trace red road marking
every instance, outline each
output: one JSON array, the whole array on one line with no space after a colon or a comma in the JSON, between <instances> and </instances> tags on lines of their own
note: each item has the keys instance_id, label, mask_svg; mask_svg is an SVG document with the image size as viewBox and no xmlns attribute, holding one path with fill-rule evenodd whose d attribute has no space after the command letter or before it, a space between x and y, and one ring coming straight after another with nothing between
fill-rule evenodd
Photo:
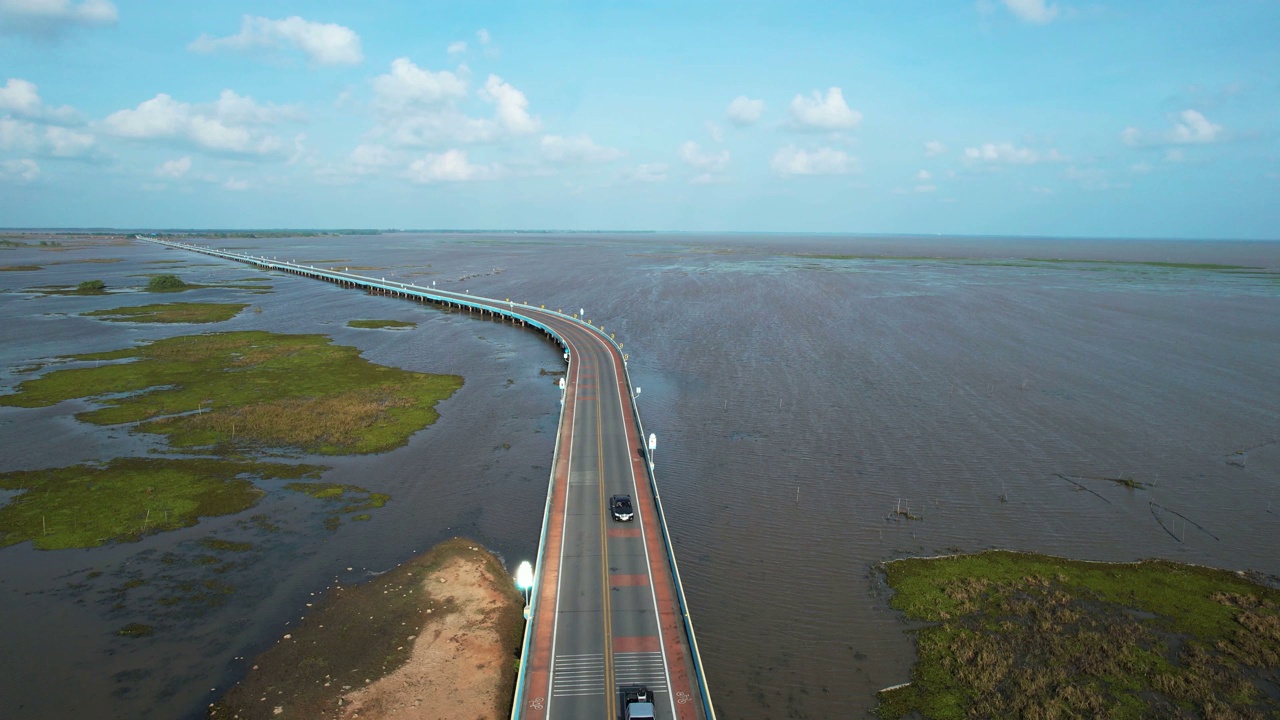
<instances>
[{"instance_id":1,"label":"red road marking","mask_svg":"<svg viewBox=\"0 0 1280 720\"><path fill-rule=\"evenodd\" d=\"M660 650L660 645L659 638L655 635L646 636L614 637L614 643L615 653L648 652L656 652Z\"/></svg>"},{"instance_id":2,"label":"red road marking","mask_svg":"<svg viewBox=\"0 0 1280 720\"><path fill-rule=\"evenodd\" d=\"M610 574L610 587L638 586L648 585L649 578L647 573L635 574L618 574Z\"/></svg>"}]
</instances>

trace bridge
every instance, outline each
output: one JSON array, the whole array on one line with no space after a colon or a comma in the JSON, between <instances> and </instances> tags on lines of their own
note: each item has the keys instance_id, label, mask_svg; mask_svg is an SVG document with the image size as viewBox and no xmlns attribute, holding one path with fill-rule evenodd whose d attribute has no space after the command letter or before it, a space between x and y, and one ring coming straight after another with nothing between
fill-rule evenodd
<instances>
[{"instance_id":1,"label":"bridge","mask_svg":"<svg viewBox=\"0 0 1280 720\"><path fill-rule=\"evenodd\" d=\"M380 294L510 321L546 334L564 350L567 365L559 426L511 717L525 720L566 719L615 720L621 716L617 688L642 683L652 691L658 718L715 719L667 525L622 347L613 337L579 316L517 302L481 297L180 242L137 236L140 240ZM631 494L636 520L627 523L613 521L608 505L613 494Z\"/></svg>"}]
</instances>

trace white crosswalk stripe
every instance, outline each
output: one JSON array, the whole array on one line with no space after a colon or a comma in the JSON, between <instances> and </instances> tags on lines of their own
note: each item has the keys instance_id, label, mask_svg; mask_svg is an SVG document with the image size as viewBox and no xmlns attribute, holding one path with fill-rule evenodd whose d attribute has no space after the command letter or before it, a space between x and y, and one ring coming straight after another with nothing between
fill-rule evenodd
<instances>
[{"instance_id":1,"label":"white crosswalk stripe","mask_svg":"<svg viewBox=\"0 0 1280 720\"><path fill-rule=\"evenodd\" d=\"M630 653L616 653L614 657L614 669L616 682L619 686L637 684L646 686L653 692L666 692L665 674L661 652L634 652Z\"/></svg>"},{"instance_id":2,"label":"white crosswalk stripe","mask_svg":"<svg viewBox=\"0 0 1280 720\"><path fill-rule=\"evenodd\" d=\"M561 697L570 696L600 695L604 688L604 672L603 653L580 655L557 655L555 659L554 672L552 680L552 695Z\"/></svg>"}]
</instances>

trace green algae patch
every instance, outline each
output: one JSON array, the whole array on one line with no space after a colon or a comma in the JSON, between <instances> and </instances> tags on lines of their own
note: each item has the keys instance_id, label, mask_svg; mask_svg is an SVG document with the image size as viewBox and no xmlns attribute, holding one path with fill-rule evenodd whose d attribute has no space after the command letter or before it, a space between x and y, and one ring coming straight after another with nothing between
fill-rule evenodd
<instances>
[{"instance_id":1,"label":"green algae patch","mask_svg":"<svg viewBox=\"0 0 1280 720\"><path fill-rule=\"evenodd\" d=\"M238 513L255 505L263 494L251 479L294 479L319 476L325 466L199 459L118 458L104 465L84 465L0 474L0 489L22 491L0 509L0 548L32 540L34 547L46 550L95 547L112 542L134 542L146 535L192 526L201 518Z\"/></svg>"},{"instance_id":2,"label":"green algae patch","mask_svg":"<svg viewBox=\"0 0 1280 720\"><path fill-rule=\"evenodd\" d=\"M364 319L360 320L352 320L348 321L347 326L352 328L369 329L405 329L417 327L417 323L404 321L392 320L373 320Z\"/></svg>"},{"instance_id":3,"label":"green algae patch","mask_svg":"<svg viewBox=\"0 0 1280 720\"><path fill-rule=\"evenodd\" d=\"M125 637L135 638L151 636L154 632L154 626L140 623L131 623L118 630L117 635Z\"/></svg>"},{"instance_id":4,"label":"green algae patch","mask_svg":"<svg viewBox=\"0 0 1280 720\"><path fill-rule=\"evenodd\" d=\"M285 489L306 494L314 498L327 501L331 504L330 514L325 520L325 527L330 530L335 530L341 525L342 515L360 514L353 516L350 520L371 520L370 514L361 511L384 507L390 496L383 493L371 492L360 486L329 483L307 482L293 482L285 485ZM335 507L339 502L345 503L339 507Z\"/></svg>"},{"instance_id":5,"label":"green algae patch","mask_svg":"<svg viewBox=\"0 0 1280 720\"><path fill-rule=\"evenodd\" d=\"M0 272L19 272L38 271L43 269L42 266L36 265L9 265L5 266L0 266Z\"/></svg>"},{"instance_id":6,"label":"green algae patch","mask_svg":"<svg viewBox=\"0 0 1280 720\"><path fill-rule=\"evenodd\" d=\"M254 547L253 543L232 541L216 538L205 538L200 541L201 545L210 550L228 552L246 552L251 551Z\"/></svg>"},{"instance_id":7,"label":"green algae patch","mask_svg":"<svg viewBox=\"0 0 1280 720\"><path fill-rule=\"evenodd\" d=\"M88 398L100 407L77 415L80 420L102 425L132 423L136 430L162 434L177 448L213 447L222 452L246 452L263 448L292 448L318 454L380 453L404 445L412 434L439 418L434 406L462 386L462 377L407 371L367 362L354 347L335 345L324 335L283 335L257 331L174 337L115 351L72 356L68 360L99 361L99 366L62 369L20 383L15 394L0 396L0 406L43 407L70 399Z\"/></svg>"},{"instance_id":8,"label":"green algae patch","mask_svg":"<svg viewBox=\"0 0 1280 720\"><path fill-rule=\"evenodd\" d=\"M165 323L209 323L222 322L232 318L249 305L248 304L234 303L167 303L96 310L81 314L85 316L95 317L114 322Z\"/></svg>"},{"instance_id":9,"label":"green algae patch","mask_svg":"<svg viewBox=\"0 0 1280 720\"><path fill-rule=\"evenodd\" d=\"M917 631L918 660L909 684L880 692L879 716L896 719L914 713L929 719L987 717L1204 717L1261 718L1280 709L1274 695L1280 676L1280 592L1228 571L1156 561L1127 564L1091 563L1037 555L993 551L976 555L894 561L881 566L895 594L890 604L911 620L929 623Z\"/></svg>"}]
</instances>

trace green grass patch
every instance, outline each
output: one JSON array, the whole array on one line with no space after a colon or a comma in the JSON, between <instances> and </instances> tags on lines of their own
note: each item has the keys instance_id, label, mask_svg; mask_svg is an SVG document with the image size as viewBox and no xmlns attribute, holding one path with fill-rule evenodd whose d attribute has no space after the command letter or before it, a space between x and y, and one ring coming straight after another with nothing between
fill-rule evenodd
<instances>
[{"instance_id":1,"label":"green grass patch","mask_svg":"<svg viewBox=\"0 0 1280 720\"><path fill-rule=\"evenodd\" d=\"M925 718L1018 717L1175 717L1190 709L1202 717L1262 717L1279 709L1273 698L1280 661L1280 591L1256 584L1236 573L1161 561L1121 564L1089 563L1045 556L994 551L975 555L894 561L881 566L895 594L890 604L911 619L931 623L917 632L918 659L909 685L881 693L880 717L899 718L916 711Z\"/></svg>"},{"instance_id":2,"label":"green grass patch","mask_svg":"<svg viewBox=\"0 0 1280 720\"><path fill-rule=\"evenodd\" d=\"M347 324L348 327L365 329L388 329L413 328L417 326L417 323L404 321L392 320L380 320L363 319L359 320L350 320Z\"/></svg>"},{"instance_id":3,"label":"green grass patch","mask_svg":"<svg viewBox=\"0 0 1280 720\"><path fill-rule=\"evenodd\" d=\"M261 448L292 448L320 454L380 453L404 445L412 434L439 418L434 406L462 386L462 377L413 372L377 365L362 358L355 347L335 345L323 335L286 335L252 331L175 337L115 351L72 356L68 360L133 361L59 370L20 383L15 394L0 396L0 406L43 407L78 397L97 401L99 408L76 415L83 421L104 425L131 423L136 430L164 434L172 445L182 448L213 447L223 451L243 452Z\"/></svg>"},{"instance_id":4,"label":"green grass patch","mask_svg":"<svg viewBox=\"0 0 1280 720\"><path fill-rule=\"evenodd\" d=\"M95 317L114 322L167 323L211 323L229 320L249 305L248 304L230 303L166 303L98 310L82 313L86 316Z\"/></svg>"},{"instance_id":5,"label":"green grass patch","mask_svg":"<svg viewBox=\"0 0 1280 720\"><path fill-rule=\"evenodd\" d=\"M38 271L43 269L42 266L36 265L9 265L5 266L0 266L0 272L15 272Z\"/></svg>"},{"instance_id":6,"label":"green grass patch","mask_svg":"<svg viewBox=\"0 0 1280 720\"><path fill-rule=\"evenodd\" d=\"M263 494L250 479L293 479L319 476L325 466L199 459L118 458L104 465L84 465L0 474L0 489L23 491L0 508L0 547L31 541L37 549L93 548L110 542L138 541L143 536L195 525L200 518L233 514L253 506Z\"/></svg>"}]
</instances>

